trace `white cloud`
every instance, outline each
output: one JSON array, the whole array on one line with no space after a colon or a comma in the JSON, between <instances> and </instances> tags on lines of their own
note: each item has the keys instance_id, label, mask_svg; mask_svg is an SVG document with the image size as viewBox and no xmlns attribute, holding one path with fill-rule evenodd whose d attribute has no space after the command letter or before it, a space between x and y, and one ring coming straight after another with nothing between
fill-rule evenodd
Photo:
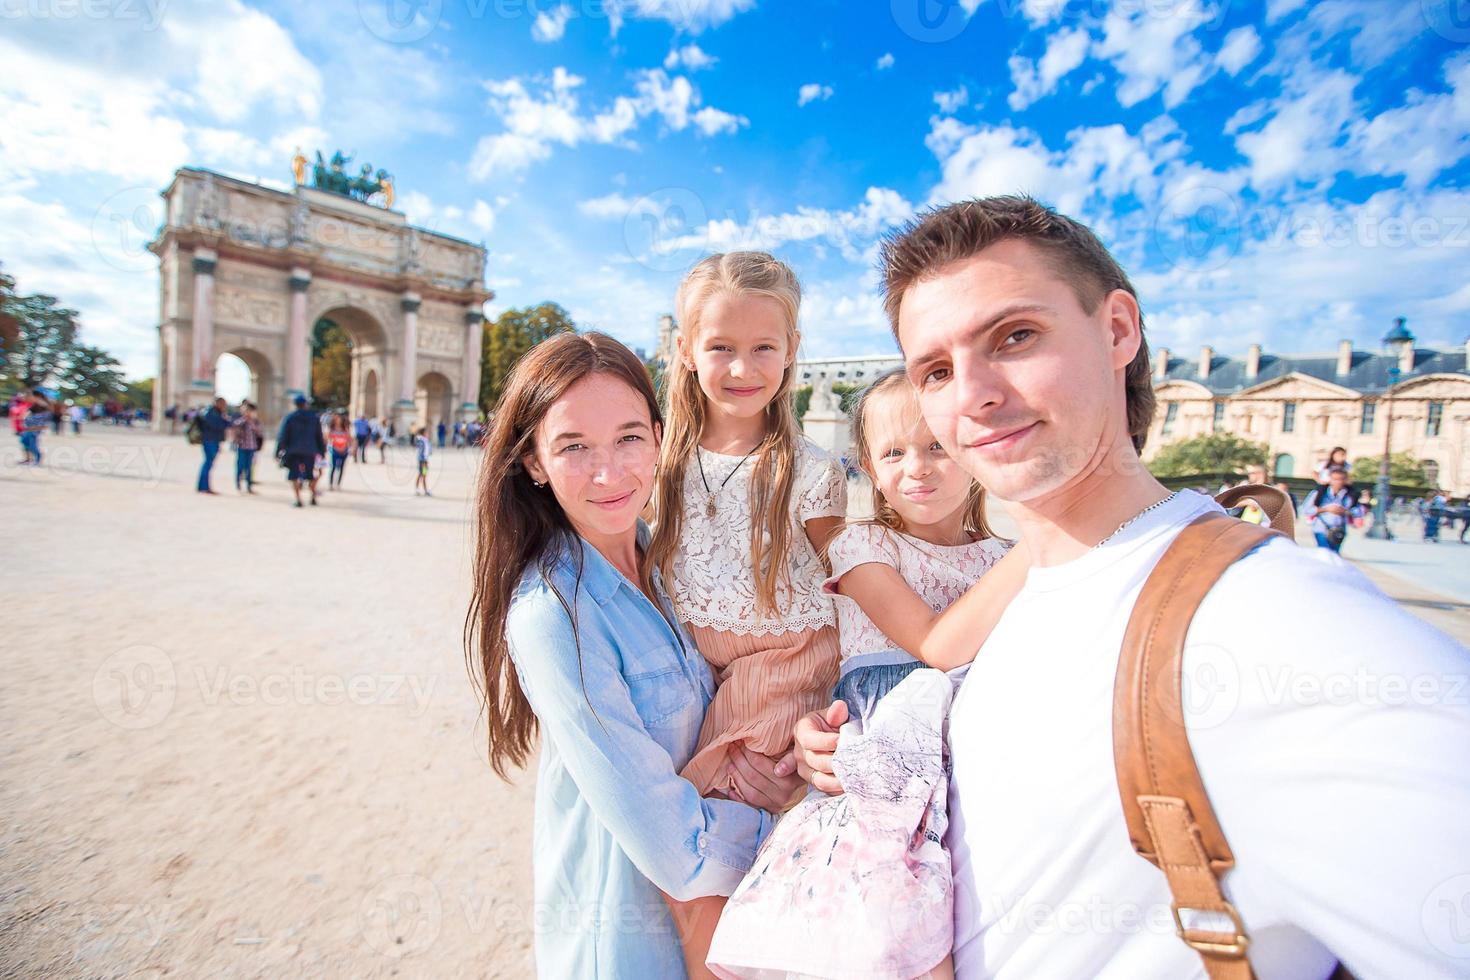
<instances>
[{"instance_id":1,"label":"white cloud","mask_svg":"<svg viewBox=\"0 0 1470 980\"><path fill-rule=\"evenodd\" d=\"M214 117L230 123L244 118L253 106L261 102L283 115L315 119L322 105L322 79L316 68L298 51L292 38L273 18L231 0L223 6L232 13L224 23L217 19L205 31L183 19L168 17L163 20L164 32L180 47L194 49L198 73L195 91Z\"/></svg>"},{"instance_id":2,"label":"white cloud","mask_svg":"<svg viewBox=\"0 0 1470 980\"><path fill-rule=\"evenodd\" d=\"M939 91L934 93L933 99L942 114L950 115L954 113L960 108L968 104L969 94L966 86L962 85L956 89L949 91Z\"/></svg>"},{"instance_id":3,"label":"white cloud","mask_svg":"<svg viewBox=\"0 0 1470 980\"><path fill-rule=\"evenodd\" d=\"M798 106L804 106L811 102L820 100L824 101L831 98L834 93L833 87L816 83L809 83L801 86L798 95Z\"/></svg>"},{"instance_id":4,"label":"white cloud","mask_svg":"<svg viewBox=\"0 0 1470 980\"><path fill-rule=\"evenodd\" d=\"M708 28L718 26L755 6L755 0L605 0L611 19L611 30L614 35L618 32L622 15L630 14L649 19L662 19L682 30L697 34Z\"/></svg>"},{"instance_id":5,"label":"white cloud","mask_svg":"<svg viewBox=\"0 0 1470 980\"><path fill-rule=\"evenodd\" d=\"M1045 52L1037 62L1018 56L1011 57L1008 62L1015 89L1007 99L1012 109L1019 111L1054 91L1060 79L1081 65L1086 57L1090 42L1086 29L1081 27L1070 30L1062 30L1050 36Z\"/></svg>"},{"instance_id":6,"label":"white cloud","mask_svg":"<svg viewBox=\"0 0 1470 980\"><path fill-rule=\"evenodd\" d=\"M691 118L696 128L705 136L712 136L724 133L733 134L740 128L749 124L748 119L711 107L704 107L695 112Z\"/></svg>"},{"instance_id":7,"label":"white cloud","mask_svg":"<svg viewBox=\"0 0 1470 980\"><path fill-rule=\"evenodd\" d=\"M1446 62L1443 73L1449 92L1431 95L1415 90L1408 92L1404 106L1387 110L1372 118L1352 124L1351 148L1360 163L1359 172L1403 176L1407 186L1421 188L1470 154L1470 54L1462 54Z\"/></svg>"},{"instance_id":8,"label":"white cloud","mask_svg":"<svg viewBox=\"0 0 1470 980\"><path fill-rule=\"evenodd\" d=\"M1250 161L1251 183L1258 188L1266 188L1290 181L1311 181L1328 177L1342 166L1341 147L1344 141L1343 126L1358 113L1353 94L1357 79L1343 70L1323 72L1306 71L1288 80L1282 96L1272 102L1270 118L1260 129L1241 133L1235 138L1236 148Z\"/></svg>"},{"instance_id":9,"label":"white cloud","mask_svg":"<svg viewBox=\"0 0 1470 980\"><path fill-rule=\"evenodd\" d=\"M570 5L564 3L548 11L539 11L534 19L531 31L533 39L542 43L549 43L561 40L564 37L567 23L574 13Z\"/></svg>"},{"instance_id":10,"label":"white cloud","mask_svg":"<svg viewBox=\"0 0 1470 980\"><path fill-rule=\"evenodd\" d=\"M1307 4L1307 0L1267 0L1267 14L1266 19L1268 24L1274 23Z\"/></svg>"},{"instance_id":11,"label":"white cloud","mask_svg":"<svg viewBox=\"0 0 1470 980\"><path fill-rule=\"evenodd\" d=\"M700 92L683 76L670 77L661 69L643 70L636 81L634 96L616 96L610 108L591 116L582 111L578 92L585 80L558 66L550 78L514 78L484 82L490 106L506 126L504 132L483 136L478 142L468 167L471 178L483 180L493 176L517 173L550 156L554 144L572 148L582 143L618 144L644 119L657 116L668 130L681 131L691 127L704 136L733 132L749 123L746 118L711 107L700 108Z\"/></svg>"},{"instance_id":12,"label":"white cloud","mask_svg":"<svg viewBox=\"0 0 1470 980\"><path fill-rule=\"evenodd\" d=\"M477 199L469 213L469 223L483 234L488 235L493 231L496 223L496 212L487 202Z\"/></svg>"},{"instance_id":13,"label":"white cloud","mask_svg":"<svg viewBox=\"0 0 1470 980\"><path fill-rule=\"evenodd\" d=\"M577 208L584 214L598 218L624 218L632 211L637 202L619 193L616 192L597 198L580 201Z\"/></svg>"},{"instance_id":14,"label":"white cloud","mask_svg":"<svg viewBox=\"0 0 1470 980\"><path fill-rule=\"evenodd\" d=\"M670 253L688 251L771 250L793 242L805 243L815 248L833 248L850 261L866 261L873 241L883 232L913 215L913 206L894 190L869 186L861 203L850 209L836 211L799 205L794 211L768 215L755 213L742 220L732 217L712 219L690 234L672 238L658 245L661 251ZM608 215L627 214L627 210L615 211L608 205ZM608 199L599 199L598 207Z\"/></svg>"},{"instance_id":15,"label":"white cloud","mask_svg":"<svg viewBox=\"0 0 1470 980\"><path fill-rule=\"evenodd\" d=\"M1210 14L1197 2L1187 2L1165 10L1157 10L1148 5L1111 10L1103 21L1103 37L1094 50L1095 55L1110 61L1124 79L1117 89L1117 100L1127 108L1161 91L1166 109L1179 105L1212 70L1192 32L1210 19Z\"/></svg>"},{"instance_id":16,"label":"white cloud","mask_svg":"<svg viewBox=\"0 0 1470 980\"><path fill-rule=\"evenodd\" d=\"M706 53L696 44L691 43L684 46L672 48L665 58L663 64L666 69L672 70L682 66L691 72L713 67L719 59Z\"/></svg>"},{"instance_id":17,"label":"white cloud","mask_svg":"<svg viewBox=\"0 0 1470 980\"><path fill-rule=\"evenodd\" d=\"M1261 41L1255 29L1249 25L1236 29L1227 34L1216 56L1217 63L1228 74L1234 76L1258 57L1261 51Z\"/></svg>"},{"instance_id":18,"label":"white cloud","mask_svg":"<svg viewBox=\"0 0 1470 980\"><path fill-rule=\"evenodd\" d=\"M882 71L894 67L895 59L892 53L885 53L877 59L875 66L876 70Z\"/></svg>"}]
</instances>

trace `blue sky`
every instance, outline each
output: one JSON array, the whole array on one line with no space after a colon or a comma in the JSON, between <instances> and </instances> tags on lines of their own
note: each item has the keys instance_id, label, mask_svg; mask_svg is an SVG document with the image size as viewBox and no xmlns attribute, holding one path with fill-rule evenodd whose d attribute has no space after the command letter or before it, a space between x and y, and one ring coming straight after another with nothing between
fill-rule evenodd
<instances>
[{"instance_id":1,"label":"blue sky","mask_svg":"<svg viewBox=\"0 0 1470 980\"><path fill-rule=\"evenodd\" d=\"M806 288L803 350L809 356L892 350L875 285L877 238L923 206L980 194L1026 191L1092 223L1131 273L1141 295L1152 343L1192 357L1203 343L1234 354L1256 341L1275 351L1330 350L1341 337L1371 347L1400 314L1425 345L1461 345L1470 333L1470 15L1463 0L870 0L365 0L294 4L229 0L16 0L1 7L0 260L27 291L51 290L82 311L87 339L118 352L133 377L154 373L157 262L141 248L160 212L156 195L179 165L204 166L286 187L293 148L349 151L395 174L400 206L415 223L487 244L490 312L549 299L565 304L577 321L649 348L683 271L707 251L769 248L794 265Z\"/></svg>"}]
</instances>

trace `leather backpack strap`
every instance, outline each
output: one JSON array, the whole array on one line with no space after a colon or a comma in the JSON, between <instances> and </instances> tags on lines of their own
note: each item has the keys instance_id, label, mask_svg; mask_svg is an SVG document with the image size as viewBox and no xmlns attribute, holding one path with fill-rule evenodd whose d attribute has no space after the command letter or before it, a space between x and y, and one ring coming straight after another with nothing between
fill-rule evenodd
<instances>
[{"instance_id":1,"label":"leather backpack strap","mask_svg":"<svg viewBox=\"0 0 1470 980\"><path fill-rule=\"evenodd\" d=\"M1239 914L1223 894L1219 878L1234 865L1234 857L1208 799L1187 738L1182 707L1182 668L1186 634L1199 604L1229 565L1280 532L1211 512L1194 520L1171 543L1144 585L1127 625L1115 680L1113 734L1118 786L1130 838L1135 851L1165 872L1172 895L1177 934L1201 955L1210 980L1250 980L1253 976L1246 953L1250 941ZM1232 923L1230 933L1185 925L1180 913L1203 912Z\"/></svg>"},{"instance_id":2,"label":"leather backpack strap","mask_svg":"<svg viewBox=\"0 0 1470 980\"><path fill-rule=\"evenodd\" d=\"M1224 491L1215 497L1216 502L1228 510L1251 502L1266 514L1271 529L1281 531L1288 539L1295 539L1295 513L1289 495L1274 487L1262 485L1242 485Z\"/></svg>"}]
</instances>

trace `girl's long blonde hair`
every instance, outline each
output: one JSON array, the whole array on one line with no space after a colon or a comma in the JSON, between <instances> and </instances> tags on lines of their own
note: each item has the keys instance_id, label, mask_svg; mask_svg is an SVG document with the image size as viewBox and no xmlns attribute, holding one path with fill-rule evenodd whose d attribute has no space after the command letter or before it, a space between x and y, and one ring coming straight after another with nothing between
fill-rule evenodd
<instances>
[{"instance_id":1,"label":"girl's long blonde hair","mask_svg":"<svg viewBox=\"0 0 1470 980\"><path fill-rule=\"evenodd\" d=\"M855 404L852 417L856 454L860 465L872 486L873 517L867 522L881 525L899 533L907 533L902 517L892 507L879 487L871 463L872 444L867 429L867 424L874 409L874 397L891 394L895 399L915 399L915 394L903 368L898 368L883 374L863 389ZM985 490L972 478L963 521L964 530L981 538L995 537L985 518L986 503Z\"/></svg>"},{"instance_id":2,"label":"girl's long blonde hair","mask_svg":"<svg viewBox=\"0 0 1470 980\"><path fill-rule=\"evenodd\" d=\"M753 459L749 504L751 517L750 566L755 581L758 612L775 614L778 592L786 586L786 559L791 540L789 513L795 486L798 448L801 435L791 398L801 289L793 270L767 252L743 251L711 255L699 262L682 281L676 297L676 316L684 351L693 351L705 307L717 296L764 296L778 301L785 315L791 364L784 371L780 385L765 410L766 434ZM698 448L706 418L705 397L696 374L686 366L684 356L675 356L668 366L666 420L655 499L655 528L648 554L667 581L682 532L683 488L688 465Z\"/></svg>"}]
</instances>

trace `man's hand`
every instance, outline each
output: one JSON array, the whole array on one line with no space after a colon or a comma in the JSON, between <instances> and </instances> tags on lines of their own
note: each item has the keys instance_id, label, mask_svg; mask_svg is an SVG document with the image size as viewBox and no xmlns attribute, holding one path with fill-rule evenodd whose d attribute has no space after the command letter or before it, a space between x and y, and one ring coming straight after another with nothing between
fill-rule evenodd
<instances>
[{"instance_id":1,"label":"man's hand","mask_svg":"<svg viewBox=\"0 0 1470 980\"><path fill-rule=\"evenodd\" d=\"M842 794L843 788L834 773L832 762L838 743L838 730L848 719L848 710L845 701L837 700L824 711L813 712L800 719L795 726L793 755L782 760L782 768L793 762L799 775L817 789L830 795Z\"/></svg>"},{"instance_id":2,"label":"man's hand","mask_svg":"<svg viewBox=\"0 0 1470 980\"><path fill-rule=\"evenodd\" d=\"M728 751L729 771L733 783L731 797L774 813L785 809L794 799L804 784L803 780L788 769L783 770L784 759L777 761L750 749L743 742L732 745Z\"/></svg>"}]
</instances>

